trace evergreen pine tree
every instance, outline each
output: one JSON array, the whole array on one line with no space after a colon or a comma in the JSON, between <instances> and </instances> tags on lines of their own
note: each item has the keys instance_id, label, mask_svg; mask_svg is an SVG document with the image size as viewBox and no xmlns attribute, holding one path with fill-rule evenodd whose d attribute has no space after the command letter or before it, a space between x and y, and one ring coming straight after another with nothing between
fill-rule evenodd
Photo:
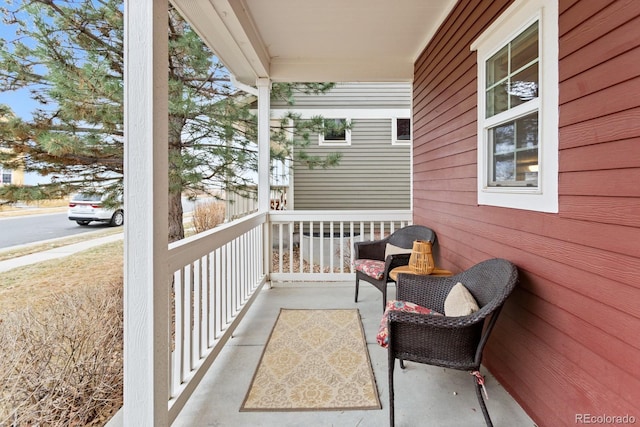
<instances>
[{"instance_id":1,"label":"evergreen pine tree","mask_svg":"<svg viewBox=\"0 0 640 427\"><path fill-rule=\"evenodd\" d=\"M123 48L124 42L122 0L23 0L12 10L2 9L4 24L16 29L16 37L11 40L0 39L0 91L29 90L31 100L38 106L30 118L16 117L8 106L0 106L0 164L6 169L19 169L50 177L51 183L34 186L0 186L0 199L11 202L59 198L77 191L102 191L108 196L107 205L115 206L123 191L123 79L124 75ZM249 189L248 172L257 168L256 119L251 113L252 98L232 86L228 71L175 10L170 8L168 27L169 33L169 241L184 238L182 197L205 193L216 194L216 188L243 193ZM327 167L337 164L340 155L330 154L323 158L308 156L304 149L309 142L309 134L320 130L323 125L321 116L306 121L290 113L272 131L272 159L296 158L298 164ZM272 96L290 100L295 91L320 94L333 86L328 84L275 84ZM293 140L288 137L292 131L297 137Z\"/></svg>"}]
</instances>

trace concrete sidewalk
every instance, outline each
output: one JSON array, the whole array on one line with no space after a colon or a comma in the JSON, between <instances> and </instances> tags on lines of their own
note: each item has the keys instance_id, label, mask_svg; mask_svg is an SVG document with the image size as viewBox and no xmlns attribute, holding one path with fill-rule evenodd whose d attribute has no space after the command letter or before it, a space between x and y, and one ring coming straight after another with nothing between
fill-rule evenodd
<instances>
[{"instance_id":1,"label":"concrete sidewalk","mask_svg":"<svg viewBox=\"0 0 640 427\"><path fill-rule=\"evenodd\" d=\"M2 261L0 261L0 272L7 271L16 268L52 259L64 257L76 253L101 245L123 239L123 233L119 233L113 235L92 239L81 242L60 247Z\"/></svg>"}]
</instances>

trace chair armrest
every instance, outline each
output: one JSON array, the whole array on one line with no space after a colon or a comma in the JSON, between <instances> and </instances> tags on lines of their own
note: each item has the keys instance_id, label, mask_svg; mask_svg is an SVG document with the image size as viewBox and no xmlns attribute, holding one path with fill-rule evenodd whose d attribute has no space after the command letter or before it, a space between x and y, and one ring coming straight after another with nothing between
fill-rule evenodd
<instances>
[{"instance_id":1,"label":"chair armrest","mask_svg":"<svg viewBox=\"0 0 640 427\"><path fill-rule=\"evenodd\" d=\"M388 256L387 259L391 259L394 266L395 267L402 265L408 265L409 263L410 258L411 254L409 253L400 253L398 254L393 254Z\"/></svg>"},{"instance_id":2,"label":"chair armrest","mask_svg":"<svg viewBox=\"0 0 640 427\"><path fill-rule=\"evenodd\" d=\"M407 253L405 254L394 254L387 256L386 261L385 259L386 271L388 273L393 269L400 266L404 266L409 264L410 256L411 254Z\"/></svg>"},{"instance_id":3,"label":"chair armrest","mask_svg":"<svg viewBox=\"0 0 640 427\"><path fill-rule=\"evenodd\" d=\"M388 314L388 321L389 325L394 322L404 324L409 324L428 328L451 329L466 328L474 324L484 321L485 316L474 313L467 316L451 317L429 314L423 314L410 312L394 311L390 311Z\"/></svg>"},{"instance_id":4,"label":"chair armrest","mask_svg":"<svg viewBox=\"0 0 640 427\"><path fill-rule=\"evenodd\" d=\"M370 259L382 261L385 261L384 256L386 245L386 239L382 240L363 242L354 242L354 259Z\"/></svg>"}]
</instances>

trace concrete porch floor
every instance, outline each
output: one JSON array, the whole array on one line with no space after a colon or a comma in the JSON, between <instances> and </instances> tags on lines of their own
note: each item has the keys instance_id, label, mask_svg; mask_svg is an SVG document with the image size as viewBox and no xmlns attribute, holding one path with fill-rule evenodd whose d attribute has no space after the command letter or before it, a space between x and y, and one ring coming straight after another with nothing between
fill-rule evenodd
<instances>
[{"instance_id":1,"label":"concrete porch floor","mask_svg":"<svg viewBox=\"0 0 640 427\"><path fill-rule=\"evenodd\" d=\"M276 284L271 288L264 287L241 323L173 424L188 427L200 426L231 427L253 426L278 427L348 426L373 427L389 426L386 350L377 344L375 338L382 312L380 292L372 286L361 282L359 302L354 304L354 283L312 283ZM381 410L354 411L290 412L238 412L242 403L280 308L359 308L382 407ZM408 362L404 371L395 366L395 389L396 427L428 426L484 426L484 421L469 373ZM487 406L495 426L535 426L534 422L489 373L483 368L489 398ZM391 284L388 298L393 299L395 288Z\"/></svg>"}]
</instances>

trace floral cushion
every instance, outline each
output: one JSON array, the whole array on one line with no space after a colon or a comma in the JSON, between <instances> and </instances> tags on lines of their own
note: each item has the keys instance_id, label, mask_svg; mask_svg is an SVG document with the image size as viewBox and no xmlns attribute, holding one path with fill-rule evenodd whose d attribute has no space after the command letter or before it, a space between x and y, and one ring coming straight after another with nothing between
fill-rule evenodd
<instances>
[{"instance_id":1,"label":"floral cushion","mask_svg":"<svg viewBox=\"0 0 640 427\"><path fill-rule=\"evenodd\" d=\"M378 344L385 348L388 347L388 313L391 311L398 311L416 313L429 315L442 316L442 314L432 310L410 302L393 300L387 302L386 308L381 321L377 336L376 337Z\"/></svg>"},{"instance_id":2,"label":"floral cushion","mask_svg":"<svg viewBox=\"0 0 640 427\"><path fill-rule=\"evenodd\" d=\"M381 280L384 275L385 263L384 261L365 259L359 259L354 262L355 269L362 272L367 275L377 280Z\"/></svg>"}]
</instances>

